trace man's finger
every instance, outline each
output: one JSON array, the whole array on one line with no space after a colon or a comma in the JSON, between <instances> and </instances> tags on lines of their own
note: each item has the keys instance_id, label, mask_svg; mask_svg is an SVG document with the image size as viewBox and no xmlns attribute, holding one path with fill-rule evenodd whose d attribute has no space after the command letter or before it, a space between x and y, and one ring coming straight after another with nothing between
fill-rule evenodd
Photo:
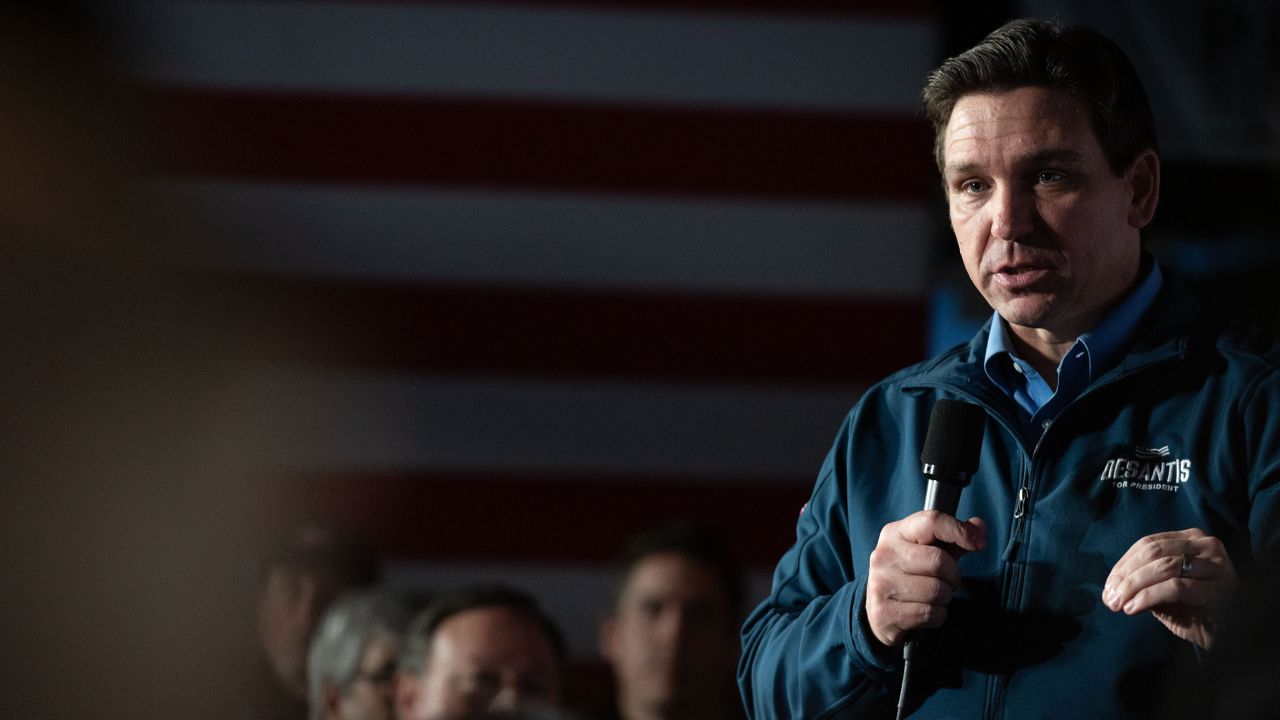
<instances>
[{"instance_id":1,"label":"man's finger","mask_svg":"<svg viewBox=\"0 0 1280 720\"><path fill-rule=\"evenodd\" d=\"M1215 537L1199 534L1168 537L1142 544L1131 556L1123 569L1119 562L1109 577L1103 593L1103 601L1110 609L1119 611L1142 590L1171 579L1189 579L1209 582L1206 587L1215 588L1223 582L1228 587L1234 584L1234 573L1222 544Z\"/></svg>"},{"instance_id":2,"label":"man's finger","mask_svg":"<svg viewBox=\"0 0 1280 720\"><path fill-rule=\"evenodd\" d=\"M1160 583L1180 578L1187 554L1169 554L1154 558L1142 565L1134 568L1131 572L1119 579L1104 592L1104 603L1114 611L1119 611L1139 593Z\"/></svg>"},{"instance_id":3,"label":"man's finger","mask_svg":"<svg viewBox=\"0 0 1280 720\"><path fill-rule=\"evenodd\" d=\"M1127 615L1133 615L1164 606L1182 606L1194 608L1205 608L1217 597L1219 590L1215 587L1213 581L1195 580L1184 578L1174 578L1157 583L1141 590L1123 604L1120 609Z\"/></svg>"},{"instance_id":4,"label":"man's finger","mask_svg":"<svg viewBox=\"0 0 1280 720\"><path fill-rule=\"evenodd\" d=\"M1196 528L1186 530L1158 533L1141 538L1132 545L1113 566L1104 584L1104 588L1115 589L1128 577L1140 568L1168 556L1179 556L1185 553L1196 554L1202 541L1207 538L1204 532Z\"/></svg>"},{"instance_id":5,"label":"man's finger","mask_svg":"<svg viewBox=\"0 0 1280 720\"><path fill-rule=\"evenodd\" d=\"M926 545L905 544L899 557L898 569L906 575L937 578L954 588L961 584L961 575L954 557L941 547Z\"/></svg>"},{"instance_id":6,"label":"man's finger","mask_svg":"<svg viewBox=\"0 0 1280 720\"><path fill-rule=\"evenodd\" d=\"M877 636L885 646L894 646L900 643L908 632L921 629L941 627L947 617L947 607L925 603L900 603L893 606L892 610L888 611L892 616L892 621L886 624L883 637Z\"/></svg>"},{"instance_id":7,"label":"man's finger","mask_svg":"<svg viewBox=\"0 0 1280 720\"><path fill-rule=\"evenodd\" d=\"M948 544L968 552L980 550L985 547L986 533L986 524L976 517L964 522L935 510L916 512L897 524L896 531L902 539L921 545Z\"/></svg>"},{"instance_id":8,"label":"man's finger","mask_svg":"<svg viewBox=\"0 0 1280 720\"><path fill-rule=\"evenodd\" d=\"M886 600L909 604L925 604L941 606L947 605L951 600L953 592L952 587L944 581L937 578L910 576L901 576L895 586L888 591Z\"/></svg>"},{"instance_id":9,"label":"man's finger","mask_svg":"<svg viewBox=\"0 0 1280 720\"><path fill-rule=\"evenodd\" d=\"M967 534L969 542L963 545L959 544L952 544L951 548L963 548L966 552L985 549L987 538L987 527L985 521L977 516L975 516L961 524L963 531ZM955 554L957 558L964 553Z\"/></svg>"}]
</instances>

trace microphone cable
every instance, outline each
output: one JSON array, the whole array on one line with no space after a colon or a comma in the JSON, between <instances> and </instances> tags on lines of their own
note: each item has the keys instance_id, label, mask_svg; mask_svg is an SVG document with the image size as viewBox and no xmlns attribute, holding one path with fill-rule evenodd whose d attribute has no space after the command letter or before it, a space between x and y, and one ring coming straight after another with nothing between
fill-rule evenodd
<instances>
[{"instance_id":1,"label":"microphone cable","mask_svg":"<svg viewBox=\"0 0 1280 720\"><path fill-rule=\"evenodd\" d=\"M906 716L906 712L905 708L908 695L910 674L911 672L913 655L915 654L916 644L914 640L909 640L904 644L903 651L903 663L902 678L897 708L896 720L903 720Z\"/></svg>"}]
</instances>

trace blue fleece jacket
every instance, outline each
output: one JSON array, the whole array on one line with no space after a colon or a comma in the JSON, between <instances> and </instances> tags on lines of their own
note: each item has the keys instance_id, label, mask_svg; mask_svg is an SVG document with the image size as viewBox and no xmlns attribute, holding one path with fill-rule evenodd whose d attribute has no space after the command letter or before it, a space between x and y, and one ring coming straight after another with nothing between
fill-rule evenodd
<instances>
[{"instance_id":1,"label":"blue fleece jacket","mask_svg":"<svg viewBox=\"0 0 1280 720\"><path fill-rule=\"evenodd\" d=\"M797 524L797 542L779 561L770 594L744 625L739 680L749 718L802 720L893 717L899 678L900 651L879 646L866 624L864 601L869 558L882 526L918 511L924 501L919 459L932 405L942 397L981 404L988 414L978 473L961 498L957 517L981 516L988 524L988 547L959 559L964 584L952 600L945 628L930 634L919 669L913 671L911 718L1131 717L1148 709L1171 659L1195 654L1194 646L1175 637L1149 613L1131 617L1108 610L1099 599L1110 569L1133 543L1147 534L1197 527L1221 539L1238 569L1280 542L1280 356L1270 341L1215 321L1166 270L1166 281L1124 357L1061 411L1033 447L1019 431L1018 409L985 375L982 365L990 324L968 344L898 373L869 389L846 418Z\"/></svg>"}]
</instances>

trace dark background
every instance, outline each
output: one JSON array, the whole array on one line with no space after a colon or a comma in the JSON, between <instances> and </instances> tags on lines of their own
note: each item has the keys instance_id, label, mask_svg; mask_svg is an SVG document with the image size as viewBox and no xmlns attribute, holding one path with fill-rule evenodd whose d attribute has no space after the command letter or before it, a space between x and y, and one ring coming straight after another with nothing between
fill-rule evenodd
<instances>
[{"instance_id":1,"label":"dark background","mask_svg":"<svg viewBox=\"0 0 1280 720\"><path fill-rule=\"evenodd\" d=\"M49 4L3 11L0 226L6 231L3 329L4 423L0 493L2 667L9 679L0 710L7 717L223 717L223 685L247 631L255 552L282 524L307 515L333 516L368 534L387 558L391 583L420 590L495 575L531 587L568 628L576 656L591 657L595 617L606 594L607 561L630 533L672 516L700 520L727 533L762 592L840 417L871 381L972 330L986 314L955 263L921 117L910 110L868 111L815 102L792 108L494 97L457 90L445 97L239 88L172 73L154 39L185 43L170 4ZM1071 4L687 2L490 3L476 9L565 15L755 22L927 28L937 47L901 49L934 62L971 44L1008 16L1027 13L1091 22L1127 47L1148 85L1162 135L1165 184L1149 247L1231 312L1276 328L1277 225L1273 212L1280 158L1275 4L1239 2ZM900 293L867 267L849 266L850 287L815 288L798 247L792 284L769 285L768 258L745 285L717 285L714 265L686 284L586 282L569 256L563 283L550 272L523 283L514 269L489 280L310 271L308 209L274 201L246 210L228 189L222 203L191 202L192 182L333 189L521 193L567 209L583 197L631 207L714 206L725 217L781 207L829 231L815 216L867 207L923 220L903 232L904 277L916 273ZM510 256L560 242L542 229L490 223L505 234L483 240ZM600 248L627 248L628 277L671 276L664 256L613 241L601 227ZM245 3L207 2L209 11L304 12L310 3ZM377 250L378 222L347 251ZM590 270L620 261L605 251L579 260ZM351 3L376 13L430 3ZM734 255L732 226L714 240ZM850 231L851 258L869 240ZM255 47L231 47L229 57L252 57Z\"/></svg>"}]
</instances>

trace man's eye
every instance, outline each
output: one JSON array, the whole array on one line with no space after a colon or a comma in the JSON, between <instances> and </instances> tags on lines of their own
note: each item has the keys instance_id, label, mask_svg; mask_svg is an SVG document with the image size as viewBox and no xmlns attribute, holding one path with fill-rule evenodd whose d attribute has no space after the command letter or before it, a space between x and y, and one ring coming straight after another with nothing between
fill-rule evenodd
<instances>
[{"instance_id":1,"label":"man's eye","mask_svg":"<svg viewBox=\"0 0 1280 720\"><path fill-rule=\"evenodd\" d=\"M549 683L539 678L522 678L519 683L520 692L527 697L543 699L550 697L551 692Z\"/></svg>"},{"instance_id":2,"label":"man's eye","mask_svg":"<svg viewBox=\"0 0 1280 720\"><path fill-rule=\"evenodd\" d=\"M501 677L496 673L484 671L478 671L467 676L464 683L468 692L488 696L496 695L501 689Z\"/></svg>"},{"instance_id":3,"label":"man's eye","mask_svg":"<svg viewBox=\"0 0 1280 720\"><path fill-rule=\"evenodd\" d=\"M960 187L962 192L971 194L983 192L986 188L986 184L979 180L969 180L962 183Z\"/></svg>"},{"instance_id":4,"label":"man's eye","mask_svg":"<svg viewBox=\"0 0 1280 720\"><path fill-rule=\"evenodd\" d=\"M1051 184L1059 182L1063 180L1065 176L1061 173L1054 171L1042 171L1037 174L1037 182L1044 184Z\"/></svg>"}]
</instances>

